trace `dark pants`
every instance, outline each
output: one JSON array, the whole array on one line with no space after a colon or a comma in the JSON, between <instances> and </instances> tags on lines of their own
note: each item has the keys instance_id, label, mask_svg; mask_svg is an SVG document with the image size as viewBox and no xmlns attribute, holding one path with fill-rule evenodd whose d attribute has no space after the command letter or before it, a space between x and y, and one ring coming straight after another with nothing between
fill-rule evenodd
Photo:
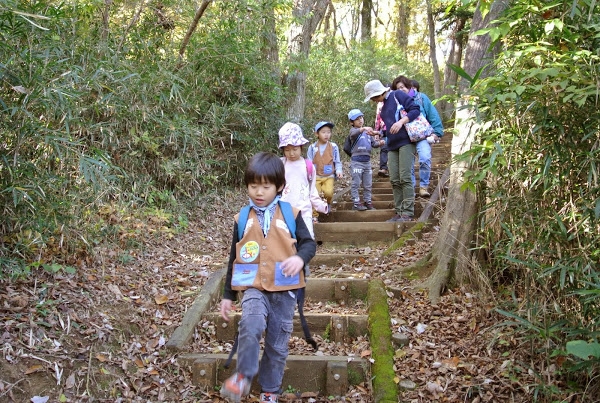
<instances>
[{"instance_id":1,"label":"dark pants","mask_svg":"<svg viewBox=\"0 0 600 403\"><path fill-rule=\"evenodd\" d=\"M385 145L380 148L379 166L380 170L386 169L385 170L389 169L388 168L388 150L387 145Z\"/></svg>"},{"instance_id":2,"label":"dark pants","mask_svg":"<svg viewBox=\"0 0 600 403\"><path fill-rule=\"evenodd\" d=\"M386 143L386 144L380 147L379 168L381 170L386 169L384 170L388 170L388 155L387 140ZM386 141L385 132L384 131L384 135L381 137Z\"/></svg>"}]
</instances>

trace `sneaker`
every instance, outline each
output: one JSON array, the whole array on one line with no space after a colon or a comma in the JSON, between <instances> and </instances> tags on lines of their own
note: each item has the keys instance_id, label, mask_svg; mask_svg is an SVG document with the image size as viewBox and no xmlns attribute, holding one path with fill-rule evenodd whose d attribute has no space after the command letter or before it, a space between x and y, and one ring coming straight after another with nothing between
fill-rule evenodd
<instances>
[{"instance_id":1,"label":"sneaker","mask_svg":"<svg viewBox=\"0 0 600 403\"><path fill-rule=\"evenodd\" d=\"M383 177L389 177L389 171L386 169L380 169L378 172L378 176Z\"/></svg>"},{"instance_id":2,"label":"sneaker","mask_svg":"<svg viewBox=\"0 0 600 403\"><path fill-rule=\"evenodd\" d=\"M353 208L353 210L362 211L363 211L367 210L367 207L362 203L354 203Z\"/></svg>"},{"instance_id":3,"label":"sneaker","mask_svg":"<svg viewBox=\"0 0 600 403\"><path fill-rule=\"evenodd\" d=\"M373 205L371 201L365 203L365 206L367 210L376 210L376 209Z\"/></svg>"},{"instance_id":4,"label":"sneaker","mask_svg":"<svg viewBox=\"0 0 600 403\"><path fill-rule=\"evenodd\" d=\"M241 398L249 393L251 386L251 382L245 377L239 373L234 373L231 377L226 380L223 384L220 391L221 397L226 398L236 403L240 402Z\"/></svg>"},{"instance_id":5,"label":"sneaker","mask_svg":"<svg viewBox=\"0 0 600 403\"><path fill-rule=\"evenodd\" d=\"M419 196L422 197L430 197L430 193L428 192L427 188L420 188L419 191Z\"/></svg>"},{"instance_id":6,"label":"sneaker","mask_svg":"<svg viewBox=\"0 0 600 403\"><path fill-rule=\"evenodd\" d=\"M271 403L277 403L278 401L278 395L274 393L268 393L264 392L260 394L260 398L259 402L264 403L268 402Z\"/></svg>"},{"instance_id":7,"label":"sneaker","mask_svg":"<svg viewBox=\"0 0 600 403\"><path fill-rule=\"evenodd\" d=\"M390 219L389 219L385 222L399 222L412 221L413 219L412 217L405 215L400 215L396 214L395 216Z\"/></svg>"}]
</instances>

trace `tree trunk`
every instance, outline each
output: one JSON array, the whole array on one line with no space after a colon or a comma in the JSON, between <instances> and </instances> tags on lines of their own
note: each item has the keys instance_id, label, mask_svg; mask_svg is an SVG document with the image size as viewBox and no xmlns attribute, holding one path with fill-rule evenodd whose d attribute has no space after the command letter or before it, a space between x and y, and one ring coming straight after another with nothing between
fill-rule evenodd
<instances>
[{"instance_id":1,"label":"tree trunk","mask_svg":"<svg viewBox=\"0 0 600 403\"><path fill-rule=\"evenodd\" d=\"M427 281L430 301L437 303L443 291L454 276L458 282L464 282L468 277L472 260L471 248L474 241L474 234L478 210L476 194L469 189L461 190L463 183L463 174L469 167L468 162L463 161L451 164L450 183L448 199L439 235L433 249L433 260L437 261L436 267ZM491 62L494 55L490 50L491 39L489 35L472 35L477 31L486 27L502 13L508 5L507 0L496 0L492 5L490 12L483 18L478 7L474 16L470 36L467 46L464 70L468 74L473 77L478 70ZM470 149L477 128L474 117L473 109L469 107L469 83L462 79L460 83L461 97L457 111L457 124L452 143L452 156L460 154ZM489 73L489 69L482 74Z\"/></svg>"},{"instance_id":2,"label":"tree trunk","mask_svg":"<svg viewBox=\"0 0 600 403\"><path fill-rule=\"evenodd\" d=\"M204 13L206 9L212 0L203 0L200 6L197 10L193 20L183 40L179 52L179 56L181 62L187 46L197 26L200 19Z\"/></svg>"},{"instance_id":3,"label":"tree trunk","mask_svg":"<svg viewBox=\"0 0 600 403\"><path fill-rule=\"evenodd\" d=\"M434 83L434 97L439 99L440 95L441 81L437 57L435 35L435 25L432 11L431 0L426 0L429 40L430 56L432 64Z\"/></svg>"},{"instance_id":4,"label":"tree trunk","mask_svg":"<svg viewBox=\"0 0 600 403\"><path fill-rule=\"evenodd\" d=\"M271 0L261 3L263 25L261 39L262 40L261 49L262 54L272 67L274 72L278 77L279 73L278 69L279 65L279 51L277 39L275 15Z\"/></svg>"},{"instance_id":5,"label":"tree trunk","mask_svg":"<svg viewBox=\"0 0 600 403\"><path fill-rule=\"evenodd\" d=\"M289 95L290 103L287 109L287 119L300 124L304 116L305 102L305 88L306 74L302 66L307 61L310 49L312 37L316 29L323 17L330 0L295 0L293 12L294 21L291 25L289 33L288 44L290 65L296 66L294 71L290 71L287 77L287 88Z\"/></svg>"},{"instance_id":6,"label":"tree trunk","mask_svg":"<svg viewBox=\"0 0 600 403\"><path fill-rule=\"evenodd\" d=\"M110 23L110 9L112 4L112 0L105 0L104 5L105 6L102 13L102 26L101 37L103 41L107 41L110 30L109 21Z\"/></svg>"},{"instance_id":7,"label":"tree trunk","mask_svg":"<svg viewBox=\"0 0 600 403\"><path fill-rule=\"evenodd\" d=\"M409 27L409 23L410 11L405 1L398 1L398 17L396 29L396 36L399 48L402 52L406 52L408 44Z\"/></svg>"},{"instance_id":8,"label":"tree trunk","mask_svg":"<svg viewBox=\"0 0 600 403\"><path fill-rule=\"evenodd\" d=\"M443 95L454 95L458 79L457 73L448 66L451 65L461 66L462 62L462 57L465 40L465 36L462 32L467 22L467 17L461 17L456 20L453 32L451 38L450 52L448 58L445 69L444 79ZM444 100L435 105L440 107L443 120L451 120L453 116L454 108L452 104L445 100Z\"/></svg>"},{"instance_id":9,"label":"tree trunk","mask_svg":"<svg viewBox=\"0 0 600 403\"><path fill-rule=\"evenodd\" d=\"M361 17L361 41L365 42L371 39L372 35L371 29L372 25L371 22L372 0L362 0Z\"/></svg>"}]
</instances>

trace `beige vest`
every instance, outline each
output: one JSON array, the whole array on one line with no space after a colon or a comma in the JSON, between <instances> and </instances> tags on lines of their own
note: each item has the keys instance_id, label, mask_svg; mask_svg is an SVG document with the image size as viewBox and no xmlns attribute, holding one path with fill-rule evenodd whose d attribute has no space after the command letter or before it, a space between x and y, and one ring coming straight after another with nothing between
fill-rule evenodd
<instances>
[{"instance_id":1,"label":"beige vest","mask_svg":"<svg viewBox=\"0 0 600 403\"><path fill-rule=\"evenodd\" d=\"M279 206L276 207L267 238L264 237L255 211L251 208L243 237L236 245L236 258L233 265L232 290L244 290L251 287L261 290L272 291L286 291L305 287L305 282L303 269L296 277L283 277L281 263L287 258L296 254L296 240L292 237L286 224ZM299 214L299 209L293 208L294 218ZM237 223L239 219L238 213L235 217Z\"/></svg>"},{"instance_id":2,"label":"beige vest","mask_svg":"<svg viewBox=\"0 0 600 403\"><path fill-rule=\"evenodd\" d=\"M315 153L313 157L313 163L316 167L316 174L319 176L328 176L335 175L335 166L333 158L333 148L330 142L328 142L322 155L319 151L319 147L318 142L315 148ZM325 174L324 169L324 165L331 165L332 172L328 174Z\"/></svg>"}]
</instances>

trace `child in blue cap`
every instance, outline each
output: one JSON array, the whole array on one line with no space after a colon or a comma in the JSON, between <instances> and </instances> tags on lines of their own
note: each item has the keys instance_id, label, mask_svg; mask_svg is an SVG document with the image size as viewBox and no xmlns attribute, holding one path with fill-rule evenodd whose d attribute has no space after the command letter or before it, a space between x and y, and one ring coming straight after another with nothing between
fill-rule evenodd
<instances>
[{"instance_id":1,"label":"child in blue cap","mask_svg":"<svg viewBox=\"0 0 600 403\"><path fill-rule=\"evenodd\" d=\"M315 124L314 132L317 137L317 141L309 146L307 152L307 159L311 160L316 170L316 187L319 194L326 199L328 205L331 205L334 193L334 183L336 178L339 179L343 177L339 146L335 143L330 141L334 124L326 121L322 121ZM313 222L318 222L318 217L319 213L313 208Z\"/></svg>"},{"instance_id":2,"label":"child in blue cap","mask_svg":"<svg viewBox=\"0 0 600 403\"><path fill-rule=\"evenodd\" d=\"M350 165L352 181L351 186L351 195L353 199L353 209L358 211L371 210L375 209L372 203L372 179L371 152L372 148L377 148L384 145L386 141L373 137L381 134L370 127L364 127L364 114L358 109L353 109L347 114L351 125L349 136L352 146L351 161ZM361 202L359 191L362 182L362 192L363 202Z\"/></svg>"}]
</instances>

